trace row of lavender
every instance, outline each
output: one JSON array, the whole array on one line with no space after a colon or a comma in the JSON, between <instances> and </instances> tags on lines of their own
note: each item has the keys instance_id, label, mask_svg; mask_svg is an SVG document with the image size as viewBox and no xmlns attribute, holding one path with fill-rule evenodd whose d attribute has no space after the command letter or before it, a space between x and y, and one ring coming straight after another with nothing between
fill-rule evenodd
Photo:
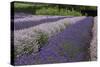
<instances>
[{"instance_id":1,"label":"row of lavender","mask_svg":"<svg viewBox=\"0 0 100 67\"><path fill-rule=\"evenodd\" d=\"M32 64L38 64L51 63L55 63L70 62L85 61L89 61L90 57L89 52L90 43L92 36L91 37L92 33L91 32L93 24L93 17L87 17L82 20L78 21L76 21L78 22L64 29L64 31L58 33L54 36L48 39L47 43L42 47L38 53L34 54L34 52L33 52L30 54L24 54L21 56L17 58L16 57L15 64L15 65L19 65Z\"/></svg>"},{"instance_id":2,"label":"row of lavender","mask_svg":"<svg viewBox=\"0 0 100 67\"><path fill-rule=\"evenodd\" d=\"M46 23L40 24L37 22L34 23L33 21L33 24L38 23L39 25L34 26L27 29L15 30L14 33L14 43L15 51L14 49L15 53L15 56L19 57L20 55L25 53L29 53L33 51L34 53L38 52L41 47L46 43L47 43L48 39L60 32L64 30L64 29L72 24L76 23L74 22L70 22L73 21L73 20L69 18L67 18L63 19L61 21L61 19L58 21L53 22L49 23L48 22ZM72 19L78 19L80 18L78 17L74 18ZM84 19L86 17L82 17L79 19ZM56 16L53 16L54 19ZM18 22L13 22L16 23L20 23ZM70 21L67 20L70 19ZM57 17L59 18L58 15ZM77 21L79 20L74 20ZM20 24L21 26L21 21ZM21 20L23 20L22 18ZM24 23L23 21L22 23ZM27 20L28 22L28 19Z\"/></svg>"},{"instance_id":3,"label":"row of lavender","mask_svg":"<svg viewBox=\"0 0 100 67\"><path fill-rule=\"evenodd\" d=\"M91 41L90 48L91 61L96 61L97 59L97 17L95 17L94 20L94 24L92 30L93 36L92 34L93 37Z\"/></svg>"}]
</instances>

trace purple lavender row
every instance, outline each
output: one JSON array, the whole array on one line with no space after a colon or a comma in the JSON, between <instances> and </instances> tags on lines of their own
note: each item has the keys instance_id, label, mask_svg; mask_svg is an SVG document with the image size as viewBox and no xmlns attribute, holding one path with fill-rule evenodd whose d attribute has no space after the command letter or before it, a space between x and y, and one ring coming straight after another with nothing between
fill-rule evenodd
<instances>
[{"instance_id":1,"label":"purple lavender row","mask_svg":"<svg viewBox=\"0 0 100 67\"><path fill-rule=\"evenodd\" d=\"M15 17L14 22L14 30L17 30L29 28L40 24L45 23L54 22L61 19L68 18L64 16L35 16L31 15L33 16L27 16L23 18L20 18L16 19Z\"/></svg>"},{"instance_id":2,"label":"purple lavender row","mask_svg":"<svg viewBox=\"0 0 100 67\"><path fill-rule=\"evenodd\" d=\"M56 63L74 62L83 61L89 61L89 56L88 49L90 45L90 43L92 36L91 37L92 33L91 33L93 22L93 17L86 17L88 18L83 19L85 20L77 21L78 22L72 25L68 28L67 28L62 32L59 33L53 37L49 39L48 43L44 46L41 48L40 52L38 52L37 54L31 53L33 54L26 54L20 57L15 59L15 65L24 65L37 64L41 64Z\"/></svg>"}]
</instances>

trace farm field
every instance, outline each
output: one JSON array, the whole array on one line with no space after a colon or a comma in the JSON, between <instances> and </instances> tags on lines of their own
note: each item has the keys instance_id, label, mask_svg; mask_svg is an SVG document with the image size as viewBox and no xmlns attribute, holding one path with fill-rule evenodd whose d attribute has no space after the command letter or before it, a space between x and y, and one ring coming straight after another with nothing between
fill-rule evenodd
<instances>
[{"instance_id":1,"label":"farm field","mask_svg":"<svg viewBox=\"0 0 100 67\"><path fill-rule=\"evenodd\" d=\"M92 29L94 22L94 17L78 16L80 17L68 16L52 16L44 15L46 16L40 15L32 15L16 14L14 17L14 49L15 47L14 54L14 61L15 65L39 64L56 63L73 62L83 61L87 61L91 60L90 53L90 43L92 39Z\"/></svg>"}]
</instances>

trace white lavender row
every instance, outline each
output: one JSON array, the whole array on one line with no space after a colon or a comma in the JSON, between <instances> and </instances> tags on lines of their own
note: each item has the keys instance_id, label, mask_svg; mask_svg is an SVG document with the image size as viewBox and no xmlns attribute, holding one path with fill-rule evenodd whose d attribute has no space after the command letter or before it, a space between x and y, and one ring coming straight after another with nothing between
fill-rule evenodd
<instances>
[{"instance_id":1,"label":"white lavender row","mask_svg":"<svg viewBox=\"0 0 100 67\"><path fill-rule=\"evenodd\" d=\"M17 30L29 28L43 23L47 23L56 21L62 19L67 18L64 16L40 16L30 15L28 16L24 17L26 16L23 17L19 16L22 18L15 18L14 21L14 30Z\"/></svg>"},{"instance_id":2,"label":"white lavender row","mask_svg":"<svg viewBox=\"0 0 100 67\"><path fill-rule=\"evenodd\" d=\"M93 35L90 46L90 51L91 61L96 61L97 59L97 17L94 17L94 22L92 30L92 37Z\"/></svg>"}]
</instances>

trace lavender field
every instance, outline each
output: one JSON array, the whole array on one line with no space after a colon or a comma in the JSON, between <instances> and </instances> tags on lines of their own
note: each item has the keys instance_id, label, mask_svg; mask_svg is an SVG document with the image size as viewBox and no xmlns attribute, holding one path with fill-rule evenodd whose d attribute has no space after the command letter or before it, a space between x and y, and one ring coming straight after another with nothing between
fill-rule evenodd
<instances>
[{"instance_id":1,"label":"lavender field","mask_svg":"<svg viewBox=\"0 0 100 67\"><path fill-rule=\"evenodd\" d=\"M90 49L91 45L90 44L92 40L94 35L93 34L92 29L94 25L95 22L96 24L96 20L94 23L94 17L78 16L79 17L69 16L58 16L34 15L28 14L16 13L14 17L14 52L14 65L22 65L39 64L57 63L73 62L86 61L90 61L91 59L91 53L92 49ZM94 50L96 48L95 46Z\"/></svg>"}]
</instances>

